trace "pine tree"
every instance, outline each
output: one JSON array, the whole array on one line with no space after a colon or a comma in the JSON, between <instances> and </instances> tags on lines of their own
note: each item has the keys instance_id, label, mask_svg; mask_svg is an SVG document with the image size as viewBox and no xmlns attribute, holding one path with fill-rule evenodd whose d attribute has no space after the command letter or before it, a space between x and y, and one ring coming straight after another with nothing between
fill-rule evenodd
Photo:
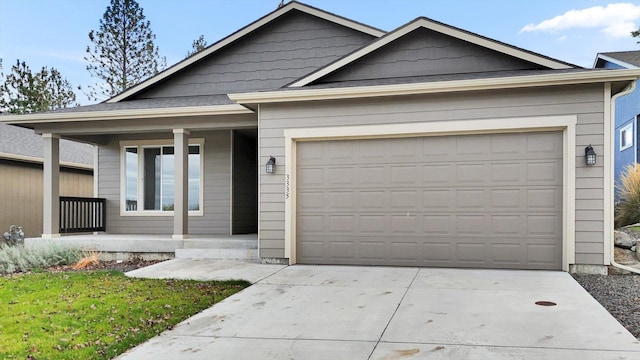
<instances>
[{"instance_id":1,"label":"pine tree","mask_svg":"<svg viewBox=\"0 0 640 360\"><path fill-rule=\"evenodd\" d=\"M186 57L189 57L201 51L207 47L207 42L204 38L204 35L200 35L197 39L192 42L192 50L191 50L187 53Z\"/></svg>"},{"instance_id":2,"label":"pine tree","mask_svg":"<svg viewBox=\"0 0 640 360\"><path fill-rule=\"evenodd\" d=\"M76 97L69 82L61 76L60 72L54 68L43 67L40 71L34 74L24 61L17 60L16 64L11 68L11 72L7 75L0 74L4 81L0 86L0 112L7 112L17 114L22 114L52 110L63 108L70 106L77 106Z\"/></svg>"},{"instance_id":3,"label":"pine tree","mask_svg":"<svg viewBox=\"0 0 640 360\"><path fill-rule=\"evenodd\" d=\"M99 31L92 30L88 35L92 45L87 47L85 59L89 62L87 69L93 77L99 79L97 83L89 87L89 98L99 100L105 97L111 97L131 87L156 74L166 66L166 59L159 56L159 49L154 42L156 38L150 27L150 21L146 20L143 10L135 0L112 0L100 21Z\"/></svg>"}]
</instances>

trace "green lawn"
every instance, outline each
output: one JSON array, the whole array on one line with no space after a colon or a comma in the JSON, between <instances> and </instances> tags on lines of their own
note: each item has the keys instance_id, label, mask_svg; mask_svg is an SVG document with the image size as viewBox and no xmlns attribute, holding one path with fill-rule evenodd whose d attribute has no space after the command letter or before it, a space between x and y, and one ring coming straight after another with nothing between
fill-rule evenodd
<instances>
[{"instance_id":1,"label":"green lawn","mask_svg":"<svg viewBox=\"0 0 640 360\"><path fill-rule=\"evenodd\" d=\"M120 272L83 272L41 273L4 277L0 277L0 359L110 359L144 341L250 285L246 281L206 282L171 280L139 279L127 278Z\"/></svg>"}]
</instances>

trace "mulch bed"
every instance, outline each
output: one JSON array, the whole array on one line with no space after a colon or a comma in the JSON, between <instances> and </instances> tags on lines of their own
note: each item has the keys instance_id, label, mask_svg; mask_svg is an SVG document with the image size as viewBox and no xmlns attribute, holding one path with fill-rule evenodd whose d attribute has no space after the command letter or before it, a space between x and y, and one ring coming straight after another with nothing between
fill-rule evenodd
<instances>
[{"instance_id":1,"label":"mulch bed","mask_svg":"<svg viewBox=\"0 0 640 360\"><path fill-rule=\"evenodd\" d=\"M111 270L116 271L126 272L165 261L166 260L144 260L140 258L134 257L124 260L100 261L96 264L91 264L82 269L73 269L73 265L68 265L53 267L46 269L51 272L83 271Z\"/></svg>"}]
</instances>

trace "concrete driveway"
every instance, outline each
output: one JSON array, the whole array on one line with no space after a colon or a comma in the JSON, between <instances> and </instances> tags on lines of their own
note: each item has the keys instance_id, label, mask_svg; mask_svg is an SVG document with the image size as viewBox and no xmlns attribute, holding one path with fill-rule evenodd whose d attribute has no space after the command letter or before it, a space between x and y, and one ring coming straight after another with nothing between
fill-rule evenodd
<instances>
[{"instance_id":1,"label":"concrete driveway","mask_svg":"<svg viewBox=\"0 0 640 360\"><path fill-rule=\"evenodd\" d=\"M285 267L252 286L178 325L173 329L122 355L120 359L377 359L550 359L640 359L640 343L567 274L563 272L326 266L296 266ZM556 306L537 306L536 301L552 301Z\"/></svg>"}]
</instances>

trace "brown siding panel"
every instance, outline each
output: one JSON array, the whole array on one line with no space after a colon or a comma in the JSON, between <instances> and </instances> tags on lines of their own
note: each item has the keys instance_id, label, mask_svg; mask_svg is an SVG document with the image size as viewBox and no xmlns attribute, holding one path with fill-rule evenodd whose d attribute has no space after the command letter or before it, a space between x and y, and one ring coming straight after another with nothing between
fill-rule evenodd
<instances>
[{"instance_id":1,"label":"brown siding panel","mask_svg":"<svg viewBox=\"0 0 640 360\"><path fill-rule=\"evenodd\" d=\"M11 224L21 226L27 237L36 237L42 235L43 215L43 182L42 165L12 161L0 160L0 197L3 201L3 211L0 211L0 234L8 230ZM93 176L91 171L75 170L62 167L60 173L60 196L93 197Z\"/></svg>"}]
</instances>

